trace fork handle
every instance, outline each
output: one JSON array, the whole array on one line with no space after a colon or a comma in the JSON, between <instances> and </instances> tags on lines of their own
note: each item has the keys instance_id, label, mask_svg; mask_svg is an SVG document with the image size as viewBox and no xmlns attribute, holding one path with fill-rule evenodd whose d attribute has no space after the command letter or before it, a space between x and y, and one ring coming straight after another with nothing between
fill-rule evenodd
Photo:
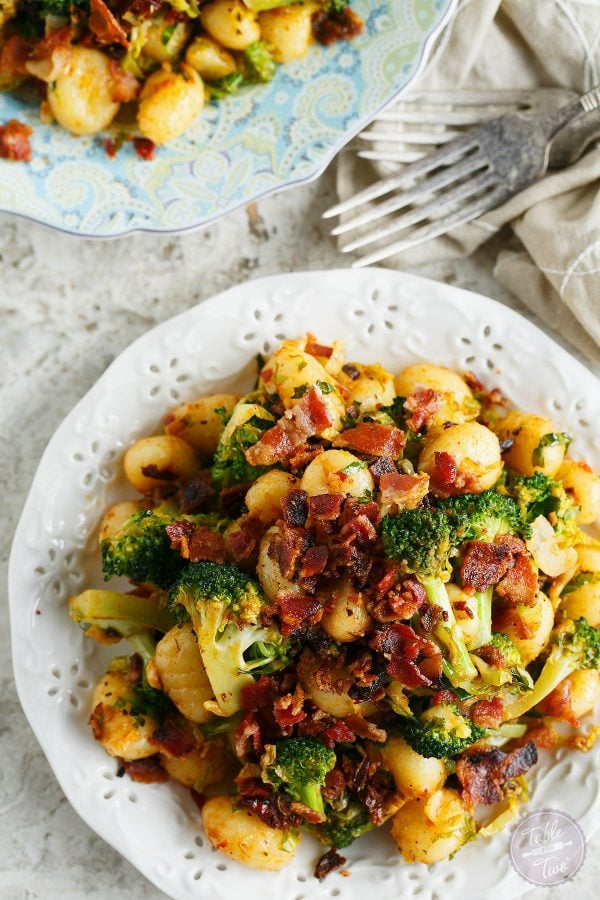
<instances>
[{"instance_id":1,"label":"fork handle","mask_svg":"<svg viewBox=\"0 0 600 900\"><path fill-rule=\"evenodd\" d=\"M600 108L600 86L596 86L589 91L579 97L572 100L555 111L540 116L538 120L540 125L546 133L548 141L560 130L567 124L580 115Z\"/></svg>"}]
</instances>

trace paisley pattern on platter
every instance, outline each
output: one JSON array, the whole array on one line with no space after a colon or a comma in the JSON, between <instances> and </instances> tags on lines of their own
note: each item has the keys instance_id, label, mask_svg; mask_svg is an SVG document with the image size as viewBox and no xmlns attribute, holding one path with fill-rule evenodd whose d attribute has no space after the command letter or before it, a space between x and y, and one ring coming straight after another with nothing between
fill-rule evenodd
<instances>
[{"instance_id":1,"label":"paisley pattern on platter","mask_svg":"<svg viewBox=\"0 0 600 900\"><path fill-rule=\"evenodd\" d=\"M273 82L244 89L238 95L208 105L188 132L167 146L158 149L154 161L141 161L128 141L112 161L106 154L101 135L88 138L75 137L55 125L42 125L39 120L39 98L0 94L0 123L14 117L33 128L32 161L28 164L0 160L0 208L69 232L92 236L115 236L137 230L177 231L198 227L236 207L272 191L315 177L348 139L417 74L433 36L452 12L455 0L354 0L353 7L366 23L364 33L351 42L340 42L327 48L314 45L305 59L280 67Z\"/></svg>"},{"instance_id":2,"label":"paisley pattern on platter","mask_svg":"<svg viewBox=\"0 0 600 900\"><path fill-rule=\"evenodd\" d=\"M199 813L188 792L173 783L141 785L116 776L117 765L93 739L87 724L92 690L115 651L87 640L68 618L67 599L85 586L103 586L96 547L98 522L107 506L132 494L120 472L120 457L132 441L157 429L167 409L215 390L248 390L256 375L255 354L271 352L281 340L312 330L321 340L345 339L348 360L378 361L393 371L425 358L462 370L469 369L489 384L499 387L520 408L552 415L558 429L574 435L572 454L600 469L600 395L596 378L533 325L510 310L483 297L439 283L391 271L368 269L279 275L245 283L156 327L123 352L59 427L42 458L14 540L9 577L13 661L20 701L56 776L72 805L87 823L165 893L177 900L236 897L242 889L245 900L281 897L290 900L369 896L376 886L377 900L396 900L401 897L506 900L521 896L527 887L511 866L508 854L509 828L493 838L469 843L453 858L430 867L404 864L385 828L376 830L345 851L351 878L330 877L321 885L310 874L324 847L305 837L291 866L274 874L250 870L212 851L200 829ZM530 778L531 800L525 809L556 808L576 818L588 837L600 826L600 744L588 754L544 751Z\"/></svg>"}]
</instances>

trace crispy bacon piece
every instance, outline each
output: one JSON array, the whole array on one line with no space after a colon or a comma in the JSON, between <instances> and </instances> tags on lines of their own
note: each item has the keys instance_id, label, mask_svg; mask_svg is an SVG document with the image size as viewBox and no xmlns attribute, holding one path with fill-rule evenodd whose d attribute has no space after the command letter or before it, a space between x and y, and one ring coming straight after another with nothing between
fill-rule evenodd
<instances>
[{"instance_id":1,"label":"crispy bacon piece","mask_svg":"<svg viewBox=\"0 0 600 900\"><path fill-rule=\"evenodd\" d=\"M329 874L342 866L346 863L346 858L339 854L339 852L334 848L332 848L318 860L315 868L314 875L317 879L321 881Z\"/></svg>"},{"instance_id":2,"label":"crispy bacon piece","mask_svg":"<svg viewBox=\"0 0 600 900\"><path fill-rule=\"evenodd\" d=\"M350 715L343 718L344 723L359 737L383 744L387 739L387 732L383 729L370 722L358 715Z\"/></svg>"},{"instance_id":3,"label":"crispy bacon piece","mask_svg":"<svg viewBox=\"0 0 600 900\"><path fill-rule=\"evenodd\" d=\"M416 391L405 400L404 405L404 409L412 414L406 420L406 425L413 432L418 433L430 425L433 418L440 409L442 402L442 396L439 392L429 388L424 388Z\"/></svg>"},{"instance_id":4,"label":"crispy bacon piece","mask_svg":"<svg viewBox=\"0 0 600 900\"><path fill-rule=\"evenodd\" d=\"M393 474L397 474L398 470L394 462L391 458L384 456L378 456L369 463L369 470L377 485L379 485L381 476Z\"/></svg>"},{"instance_id":5,"label":"crispy bacon piece","mask_svg":"<svg viewBox=\"0 0 600 900\"><path fill-rule=\"evenodd\" d=\"M305 491L298 489L293 489L287 493L282 502L282 512L284 523L291 527L304 527L308 514L308 495Z\"/></svg>"},{"instance_id":6,"label":"crispy bacon piece","mask_svg":"<svg viewBox=\"0 0 600 900\"><path fill-rule=\"evenodd\" d=\"M13 35L7 39L0 51L0 73L9 78L17 78L28 74L25 64L29 57L31 45L25 38L20 35Z\"/></svg>"},{"instance_id":7,"label":"crispy bacon piece","mask_svg":"<svg viewBox=\"0 0 600 900\"><path fill-rule=\"evenodd\" d=\"M121 765L132 780L139 783L163 783L169 780L169 776L162 766L158 755L148 757L132 761L120 760Z\"/></svg>"},{"instance_id":8,"label":"crispy bacon piece","mask_svg":"<svg viewBox=\"0 0 600 900\"><path fill-rule=\"evenodd\" d=\"M182 558L187 559L194 563L201 561L224 562L227 556L223 536L186 520L177 520L166 526L165 530L171 541L171 548L179 551Z\"/></svg>"},{"instance_id":9,"label":"crispy bacon piece","mask_svg":"<svg viewBox=\"0 0 600 900\"><path fill-rule=\"evenodd\" d=\"M154 142L147 138L137 136L133 138L134 150L139 157L144 160L151 160L154 158L155 148Z\"/></svg>"},{"instance_id":10,"label":"crispy bacon piece","mask_svg":"<svg viewBox=\"0 0 600 900\"><path fill-rule=\"evenodd\" d=\"M314 547L309 547L302 558L300 572L301 578L309 578L323 573L327 564L329 552L327 546L322 545Z\"/></svg>"},{"instance_id":11,"label":"crispy bacon piece","mask_svg":"<svg viewBox=\"0 0 600 900\"><path fill-rule=\"evenodd\" d=\"M359 16L348 7L336 12L317 11L312 18L312 28L315 39L321 44L326 46L340 40L349 40L362 32L364 25Z\"/></svg>"},{"instance_id":12,"label":"crispy bacon piece","mask_svg":"<svg viewBox=\"0 0 600 900\"><path fill-rule=\"evenodd\" d=\"M331 749L336 742L351 743L355 741L356 735L349 725L342 720L338 720L320 732L317 732L327 747Z\"/></svg>"},{"instance_id":13,"label":"crispy bacon piece","mask_svg":"<svg viewBox=\"0 0 600 900\"><path fill-rule=\"evenodd\" d=\"M197 747L196 742L190 730L184 725L179 717L175 715L168 715L159 727L154 731L151 741L160 751L170 756L178 758L185 756L193 751Z\"/></svg>"},{"instance_id":14,"label":"crispy bacon piece","mask_svg":"<svg viewBox=\"0 0 600 900\"><path fill-rule=\"evenodd\" d=\"M90 0L90 13L88 21L88 28L94 35L99 44L112 44L117 43L129 50L130 44L126 32L103 0Z\"/></svg>"},{"instance_id":15,"label":"crispy bacon piece","mask_svg":"<svg viewBox=\"0 0 600 900\"><path fill-rule=\"evenodd\" d=\"M14 119L11 119L4 124L0 126L0 157L5 159L28 162L31 158L31 147L29 138L32 133L32 129L29 126Z\"/></svg>"},{"instance_id":16,"label":"crispy bacon piece","mask_svg":"<svg viewBox=\"0 0 600 900\"><path fill-rule=\"evenodd\" d=\"M263 749L263 741L260 726L254 711L249 711L245 713L236 730L234 740L236 754L239 759L245 760L254 753L261 753Z\"/></svg>"},{"instance_id":17,"label":"crispy bacon piece","mask_svg":"<svg viewBox=\"0 0 600 900\"><path fill-rule=\"evenodd\" d=\"M434 454L434 461L433 472L431 475L431 482L432 488L436 493L444 495L452 495L459 488L464 486L458 482L459 476L458 467L456 462L450 454L444 451L436 451Z\"/></svg>"},{"instance_id":18,"label":"crispy bacon piece","mask_svg":"<svg viewBox=\"0 0 600 900\"><path fill-rule=\"evenodd\" d=\"M225 540L225 546L227 550L237 561L242 562L249 561L258 550L258 546L267 526L257 513L250 513L237 520L234 527L228 530Z\"/></svg>"},{"instance_id":19,"label":"crispy bacon piece","mask_svg":"<svg viewBox=\"0 0 600 900\"><path fill-rule=\"evenodd\" d=\"M287 460L287 465L292 473L296 473L302 471L309 463L319 455L324 452L324 447L319 444L311 444L307 443L302 445L299 449L295 450Z\"/></svg>"},{"instance_id":20,"label":"crispy bacon piece","mask_svg":"<svg viewBox=\"0 0 600 900\"><path fill-rule=\"evenodd\" d=\"M545 697L543 701L537 705L537 710L542 713L551 717L568 722L575 727L579 727L580 721L574 714L571 702L571 692L572 682L570 677L567 677L549 694Z\"/></svg>"},{"instance_id":21,"label":"crispy bacon piece","mask_svg":"<svg viewBox=\"0 0 600 900\"><path fill-rule=\"evenodd\" d=\"M504 655L500 649L493 646L488 645L477 648L474 652L485 662L492 667L501 668L506 666L506 661Z\"/></svg>"},{"instance_id":22,"label":"crispy bacon piece","mask_svg":"<svg viewBox=\"0 0 600 900\"><path fill-rule=\"evenodd\" d=\"M282 623L282 633L286 636L303 625L317 624L323 616L323 603L315 597L298 594L284 594L277 597L276 604L278 613Z\"/></svg>"},{"instance_id":23,"label":"crispy bacon piece","mask_svg":"<svg viewBox=\"0 0 600 900\"><path fill-rule=\"evenodd\" d=\"M274 542L273 551L277 560L282 576L288 580L293 578L296 568L304 554L310 545L310 537L307 531L302 528L294 528L284 525L282 530L280 539Z\"/></svg>"},{"instance_id":24,"label":"crispy bacon piece","mask_svg":"<svg viewBox=\"0 0 600 900\"><path fill-rule=\"evenodd\" d=\"M334 447L347 447L358 452L371 456L382 456L394 458L398 457L405 443L403 432L396 427L374 423L361 423L353 428L345 430L333 442Z\"/></svg>"},{"instance_id":25,"label":"crispy bacon piece","mask_svg":"<svg viewBox=\"0 0 600 900\"><path fill-rule=\"evenodd\" d=\"M426 592L422 585L412 577L407 577L396 586L392 587L370 606L370 612L373 618L380 622L384 623L411 618L414 614L426 604ZM395 580L395 572L391 573Z\"/></svg>"},{"instance_id":26,"label":"crispy bacon piece","mask_svg":"<svg viewBox=\"0 0 600 900\"><path fill-rule=\"evenodd\" d=\"M123 69L118 61L114 59L110 59L109 64L113 82L113 100L116 102L129 102L138 98L141 89L141 84L132 73ZM94 2L102 2L102 0L94 0Z\"/></svg>"},{"instance_id":27,"label":"crispy bacon piece","mask_svg":"<svg viewBox=\"0 0 600 900\"><path fill-rule=\"evenodd\" d=\"M429 490L429 476L423 473L407 474L391 473L381 475L379 484L381 495L381 503L386 504L394 504L400 509L414 509L419 505Z\"/></svg>"},{"instance_id":28,"label":"crispy bacon piece","mask_svg":"<svg viewBox=\"0 0 600 900\"><path fill-rule=\"evenodd\" d=\"M345 787L345 778L343 773L340 769L336 768L327 773L324 786L322 789L323 796L330 801L334 800L340 797Z\"/></svg>"},{"instance_id":29,"label":"crispy bacon piece","mask_svg":"<svg viewBox=\"0 0 600 900\"><path fill-rule=\"evenodd\" d=\"M326 822L326 816L318 811L298 801L292 801L290 804L290 808L292 812L298 815L306 822L310 824L320 824Z\"/></svg>"},{"instance_id":30,"label":"crispy bacon piece","mask_svg":"<svg viewBox=\"0 0 600 900\"><path fill-rule=\"evenodd\" d=\"M281 830L291 827L295 827L301 824L301 818L291 810L291 801L281 793L275 793L272 788L257 777L244 777L236 779L238 791L237 805L241 808L246 808L257 814L261 820L271 827Z\"/></svg>"},{"instance_id":31,"label":"crispy bacon piece","mask_svg":"<svg viewBox=\"0 0 600 900\"><path fill-rule=\"evenodd\" d=\"M537 762L538 756L536 745L532 740L508 754L495 747L481 749L476 747L469 748L460 755L457 764L456 775L461 785L463 798L467 806L472 808L478 803L490 805L500 801L502 797L501 785L508 780L525 773Z\"/></svg>"},{"instance_id":32,"label":"crispy bacon piece","mask_svg":"<svg viewBox=\"0 0 600 900\"><path fill-rule=\"evenodd\" d=\"M441 673L441 653L434 643L426 638L418 636L410 626L399 623L393 623L379 629L369 643L371 648L383 654L388 661L386 669L391 676L399 679L406 687L431 686L433 682Z\"/></svg>"},{"instance_id":33,"label":"crispy bacon piece","mask_svg":"<svg viewBox=\"0 0 600 900\"><path fill-rule=\"evenodd\" d=\"M319 495L308 497L308 509L311 520L322 519L330 521L337 519L341 514L345 498L343 494L323 494Z\"/></svg>"},{"instance_id":34,"label":"crispy bacon piece","mask_svg":"<svg viewBox=\"0 0 600 900\"><path fill-rule=\"evenodd\" d=\"M246 685L242 688L241 694L242 708L245 710L256 710L269 705L272 700L272 687L271 682L268 677L263 675L257 681L252 684Z\"/></svg>"},{"instance_id":35,"label":"crispy bacon piece","mask_svg":"<svg viewBox=\"0 0 600 900\"><path fill-rule=\"evenodd\" d=\"M489 587L496 584L504 577L512 563L512 554L509 546L505 543L491 543L474 540L469 542L462 561L460 573L463 585L472 587L481 592L485 591Z\"/></svg>"},{"instance_id":36,"label":"crispy bacon piece","mask_svg":"<svg viewBox=\"0 0 600 900\"><path fill-rule=\"evenodd\" d=\"M313 356L328 359L333 355L333 347L323 345L313 341L310 341L306 343L305 352Z\"/></svg>"},{"instance_id":37,"label":"crispy bacon piece","mask_svg":"<svg viewBox=\"0 0 600 900\"><path fill-rule=\"evenodd\" d=\"M273 710L275 721L280 728L284 731L291 728L306 718L307 714L303 709L305 698L304 692L300 684L297 684L293 693L288 693L276 699L274 705Z\"/></svg>"},{"instance_id":38,"label":"crispy bacon piece","mask_svg":"<svg viewBox=\"0 0 600 900\"><path fill-rule=\"evenodd\" d=\"M522 553L516 557L514 564L496 586L496 592L502 599L505 605L514 606L521 604L530 607L535 605L538 593L538 582L537 575L528 556Z\"/></svg>"},{"instance_id":39,"label":"crispy bacon piece","mask_svg":"<svg viewBox=\"0 0 600 900\"><path fill-rule=\"evenodd\" d=\"M503 709L503 702L498 696L491 699L483 699L478 701L472 708L471 717L476 725L485 728L496 728L502 723Z\"/></svg>"},{"instance_id":40,"label":"crispy bacon piece","mask_svg":"<svg viewBox=\"0 0 600 900\"><path fill-rule=\"evenodd\" d=\"M543 723L528 728L527 732L520 738L512 740L510 745L513 750L519 748L532 741L534 742L539 749L550 749L560 744L562 740L561 735L549 724Z\"/></svg>"},{"instance_id":41,"label":"crispy bacon piece","mask_svg":"<svg viewBox=\"0 0 600 900\"><path fill-rule=\"evenodd\" d=\"M286 459L309 438L320 434L332 425L332 421L320 388L314 385L310 390L279 419L276 425L266 431L258 442L245 451L246 458L252 466L269 466Z\"/></svg>"},{"instance_id":42,"label":"crispy bacon piece","mask_svg":"<svg viewBox=\"0 0 600 900\"><path fill-rule=\"evenodd\" d=\"M185 482L179 487L178 494L179 504L182 512L187 515L195 514L209 511L212 507L216 496L216 492L209 472L205 470L201 470L194 475L190 480Z\"/></svg>"}]
</instances>

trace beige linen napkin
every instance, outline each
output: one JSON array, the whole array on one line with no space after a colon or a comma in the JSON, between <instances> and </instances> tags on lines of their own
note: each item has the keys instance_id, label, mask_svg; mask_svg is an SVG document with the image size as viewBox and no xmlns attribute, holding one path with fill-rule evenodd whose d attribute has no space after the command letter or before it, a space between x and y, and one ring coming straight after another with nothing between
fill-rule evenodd
<instances>
[{"instance_id":1,"label":"beige linen napkin","mask_svg":"<svg viewBox=\"0 0 600 900\"><path fill-rule=\"evenodd\" d=\"M543 179L491 213L444 236L392 257L385 264L399 268L435 260L466 256L509 222L514 234L509 247L498 255L494 275L538 315L596 363L600 363L600 146L593 147L577 164ZM600 0L459 0L453 19L438 40L425 71L417 85L418 90L561 87L583 92L600 83ZM337 174L339 198L344 199L391 169L380 170L348 149L339 158Z\"/></svg>"}]
</instances>

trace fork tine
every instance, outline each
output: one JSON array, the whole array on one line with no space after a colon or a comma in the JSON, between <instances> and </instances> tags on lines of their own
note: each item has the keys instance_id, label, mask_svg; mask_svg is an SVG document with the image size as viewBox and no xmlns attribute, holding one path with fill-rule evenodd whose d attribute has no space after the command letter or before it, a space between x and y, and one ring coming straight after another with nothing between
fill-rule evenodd
<instances>
[{"instance_id":1,"label":"fork tine","mask_svg":"<svg viewBox=\"0 0 600 900\"><path fill-rule=\"evenodd\" d=\"M393 131L382 132L372 131L366 131L359 134L358 137L365 141L372 142L380 141L385 142L394 142L424 144L442 144L455 137L459 137L464 133L459 131L445 130L439 133L429 132L405 132L401 129Z\"/></svg>"},{"instance_id":2,"label":"fork tine","mask_svg":"<svg viewBox=\"0 0 600 900\"><path fill-rule=\"evenodd\" d=\"M323 213L323 218L329 218L349 211L363 204L376 199L400 187L407 182L424 175L441 165L447 166L458 161L470 151L478 148L477 139L470 134L464 137L457 139L451 145L446 145L408 166L400 173L379 181L348 199L331 207Z\"/></svg>"},{"instance_id":3,"label":"fork tine","mask_svg":"<svg viewBox=\"0 0 600 900\"><path fill-rule=\"evenodd\" d=\"M487 162L480 156L476 155L467 158L454 165L449 166L430 178L420 181L412 188L397 194L357 216L334 227L331 232L332 236L336 236L362 226L367 225L435 193L439 202L441 198L439 191L470 175L474 176Z\"/></svg>"},{"instance_id":4,"label":"fork tine","mask_svg":"<svg viewBox=\"0 0 600 900\"><path fill-rule=\"evenodd\" d=\"M433 111L419 110L389 110L381 113L373 120L407 124L420 124L431 125L442 124L460 126L472 126L485 122L506 112L515 111L511 105L488 110L479 109L475 110L464 109L459 111L455 110L437 110Z\"/></svg>"},{"instance_id":5,"label":"fork tine","mask_svg":"<svg viewBox=\"0 0 600 900\"><path fill-rule=\"evenodd\" d=\"M459 226L473 220L501 202L503 192L500 186L497 190L476 200L444 218L433 222L416 230L411 237L399 241L359 258L352 263L353 269L368 266L388 258L396 253L406 250L446 233Z\"/></svg>"},{"instance_id":6,"label":"fork tine","mask_svg":"<svg viewBox=\"0 0 600 900\"><path fill-rule=\"evenodd\" d=\"M509 104L523 106L531 102L538 92L526 89L466 90L461 88L457 90L411 91L402 94L396 102L398 104L421 104L470 105L474 106L483 105ZM565 93L563 89L544 89L547 91L554 90L561 95Z\"/></svg>"},{"instance_id":7,"label":"fork tine","mask_svg":"<svg viewBox=\"0 0 600 900\"><path fill-rule=\"evenodd\" d=\"M357 157L373 161L394 162L407 164L412 163L420 159L425 155L425 151L413 150L405 151L391 151L387 153L381 153L374 151L357 151Z\"/></svg>"},{"instance_id":8,"label":"fork tine","mask_svg":"<svg viewBox=\"0 0 600 900\"><path fill-rule=\"evenodd\" d=\"M397 217L391 222L380 228L360 236L340 248L341 252L352 252L367 245L384 239L403 230L409 226L423 221L435 213L443 214L445 210L449 214L456 203L481 193L484 189L498 184L497 180L493 174L486 171L464 182L460 183L444 193L438 194L431 200Z\"/></svg>"}]
</instances>

